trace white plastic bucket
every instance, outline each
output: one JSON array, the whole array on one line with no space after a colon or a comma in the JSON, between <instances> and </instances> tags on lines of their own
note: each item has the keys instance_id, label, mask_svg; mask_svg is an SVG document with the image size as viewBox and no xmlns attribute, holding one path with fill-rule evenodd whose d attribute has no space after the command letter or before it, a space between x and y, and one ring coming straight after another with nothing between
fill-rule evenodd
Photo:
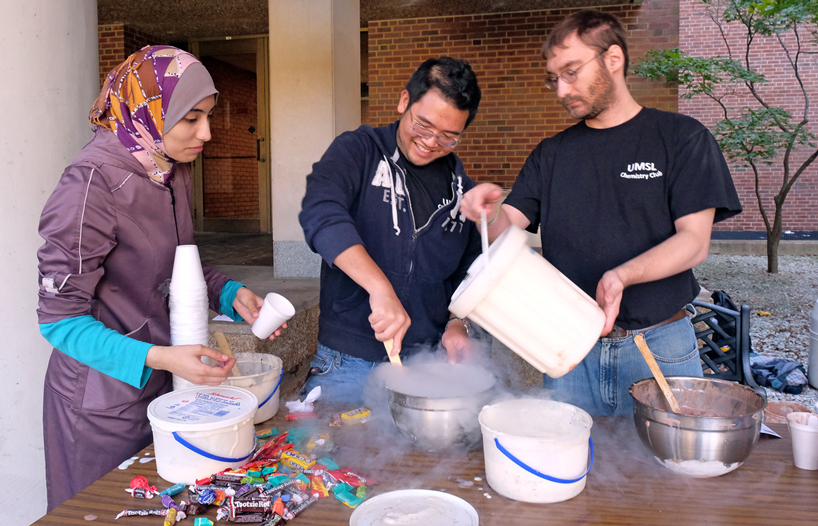
<instances>
[{"instance_id":1,"label":"white plastic bucket","mask_svg":"<svg viewBox=\"0 0 818 526\"><path fill-rule=\"evenodd\" d=\"M235 357L242 375L238 377L231 376L221 385L229 385L246 389L253 393L258 400L258 409L255 415L253 423L257 424L270 419L277 413L279 406L279 388L283 373L283 362L279 357L271 354L257 353L236 353Z\"/></svg>"},{"instance_id":2,"label":"white plastic bucket","mask_svg":"<svg viewBox=\"0 0 818 526\"><path fill-rule=\"evenodd\" d=\"M572 405L548 400L524 399L506 401L484 407L478 416L482 431L487 483L500 494L514 500L536 503L549 503L567 500L579 494L586 486L586 476L593 464L593 445L589 435L593 422L588 413Z\"/></svg>"},{"instance_id":3,"label":"white plastic bucket","mask_svg":"<svg viewBox=\"0 0 818 526\"><path fill-rule=\"evenodd\" d=\"M482 253L469 268L468 274L453 295L449 310L459 317L469 317L538 370L554 378L559 378L575 367L589 352L599 337L605 321L604 313L595 301L527 245L527 235L516 226L511 226L494 241L489 250L489 269L484 268L485 257Z\"/></svg>"},{"instance_id":4,"label":"white plastic bucket","mask_svg":"<svg viewBox=\"0 0 818 526\"><path fill-rule=\"evenodd\" d=\"M192 383L177 375L173 373L172 378L173 391L176 391L193 388L194 387L205 387L205 386Z\"/></svg>"},{"instance_id":5,"label":"white plastic bucket","mask_svg":"<svg viewBox=\"0 0 818 526\"><path fill-rule=\"evenodd\" d=\"M255 440L253 418L257 409L258 401L254 394L243 388L222 385L213 387L197 387L185 390L171 392L156 399L149 405L147 413L152 427L158 475L171 483L190 483L225 469L238 467L246 463L253 451Z\"/></svg>"}]
</instances>

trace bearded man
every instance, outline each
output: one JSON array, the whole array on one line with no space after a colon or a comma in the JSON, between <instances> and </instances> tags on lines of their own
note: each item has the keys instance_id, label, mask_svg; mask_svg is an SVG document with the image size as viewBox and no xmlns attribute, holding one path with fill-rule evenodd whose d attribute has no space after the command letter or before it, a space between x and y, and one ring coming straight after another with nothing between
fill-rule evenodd
<instances>
[{"instance_id":1,"label":"bearded man","mask_svg":"<svg viewBox=\"0 0 818 526\"><path fill-rule=\"evenodd\" d=\"M544 257L599 303L607 318L600 338L586 358L573 370L557 380L544 375L544 387L560 391L563 399L594 414L628 415L634 406L627 390L633 382L652 376L632 338L641 332L665 375L703 375L695 335L684 308L701 291L691 269L707 257L712 224L741 212L741 205L723 156L711 132L694 118L640 106L631 95L625 82L629 61L625 30L616 16L585 9L570 16L555 27L541 49L547 64L545 85L554 92L570 115L581 122L541 142L531 153L502 205L500 188L491 184L480 185L466 194L462 210L469 219L479 221L481 211L486 210L491 241L512 224L532 232L540 231Z\"/></svg>"}]
</instances>

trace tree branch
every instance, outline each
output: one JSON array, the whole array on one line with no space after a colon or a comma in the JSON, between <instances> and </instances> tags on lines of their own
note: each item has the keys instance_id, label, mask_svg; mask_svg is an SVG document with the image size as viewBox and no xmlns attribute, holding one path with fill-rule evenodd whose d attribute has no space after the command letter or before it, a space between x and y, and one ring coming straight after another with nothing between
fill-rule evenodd
<instances>
[{"instance_id":1,"label":"tree branch","mask_svg":"<svg viewBox=\"0 0 818 526\"><path fill-rule=\"evenodd\" d=\"M790 190L796 181L800 176L818 157L818 150L815 150L805 161L799 168L792 177L789 182L786 188L782 188L782 193L787 194Z\"/></svg>"},{"instance_id":2,"label":"tree branch","mask_svg":"<svg viewBox=\"0 0 818 526\"><path fill-rule=\"evenodd\" d=\"M760 193L760 189L759 174L758 169L754 162L750 161L748 163L752 169L754 173L754 180L755 182L754 187L757 200L758 207L764 222L767 233L769 239L772 229L769 220L763 205L763 201Z\"/></svg>"}]
</instances>

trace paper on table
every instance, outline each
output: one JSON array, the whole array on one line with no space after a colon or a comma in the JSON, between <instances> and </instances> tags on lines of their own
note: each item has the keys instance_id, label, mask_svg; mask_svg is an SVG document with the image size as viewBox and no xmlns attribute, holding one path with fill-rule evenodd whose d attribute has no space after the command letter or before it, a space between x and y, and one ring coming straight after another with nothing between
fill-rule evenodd
<instances>
[{"instance_id":1,"label":"paper on table","mask_svg":"<svg viewBox=\"0 0 818 526\"><path fill-rule=\"evenodd\" d=\"M285 404L290 412L313 412L313 402L319 398L321 394L321 386L317 386L309 392L303 401L299 400L286 402Z\"/></svg>"},{"instance_id":2,"label":"paper on table","mask_svg":"<svg viewBox=\"0 0 818 526\"><path fill-rule=\"evenodd\" d=\"M233 322L234 320L230 318L230 317L223 314L220 314L213 318L212 321L228 321Z\"/></svg>"},{"instance_id":3,"label":"paper on table","mask_svg":"<svg viewBox=\"0 0 818 526\"><path fill-rule=\"evenodd\" d=\"M766 434L773 436L777 438L783 438L767 426L766 425L762 423L761 426L760 432Z\"/></svg>"}]
</instances>

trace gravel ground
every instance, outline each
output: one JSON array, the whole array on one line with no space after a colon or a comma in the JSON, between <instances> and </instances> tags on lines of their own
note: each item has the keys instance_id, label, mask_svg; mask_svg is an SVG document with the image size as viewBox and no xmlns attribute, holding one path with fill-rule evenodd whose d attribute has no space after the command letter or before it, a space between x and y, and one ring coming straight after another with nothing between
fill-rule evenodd
<instances>
[{"instance_id":1,"label":"gravel ground","mask_svg":"<svg viewBox=\"0 0 818 526\"><path fill-rule=\"evenodd\" d=\"M809 356L809 329L811 312L818 297L818 256L779 256L779 274L766 273L766 256L710 255L706 261L693 270L702 287L709 291L722 290L728 293L737 305L748 304L753 314L750 325L753 352L799 362L807 369ZM767 388L769 401L795 401L818 412L818 390L809 386L800 395L783 394ZM770 312L770 316L757 315L760 312Z\"/></svg>"}]
</instances>

